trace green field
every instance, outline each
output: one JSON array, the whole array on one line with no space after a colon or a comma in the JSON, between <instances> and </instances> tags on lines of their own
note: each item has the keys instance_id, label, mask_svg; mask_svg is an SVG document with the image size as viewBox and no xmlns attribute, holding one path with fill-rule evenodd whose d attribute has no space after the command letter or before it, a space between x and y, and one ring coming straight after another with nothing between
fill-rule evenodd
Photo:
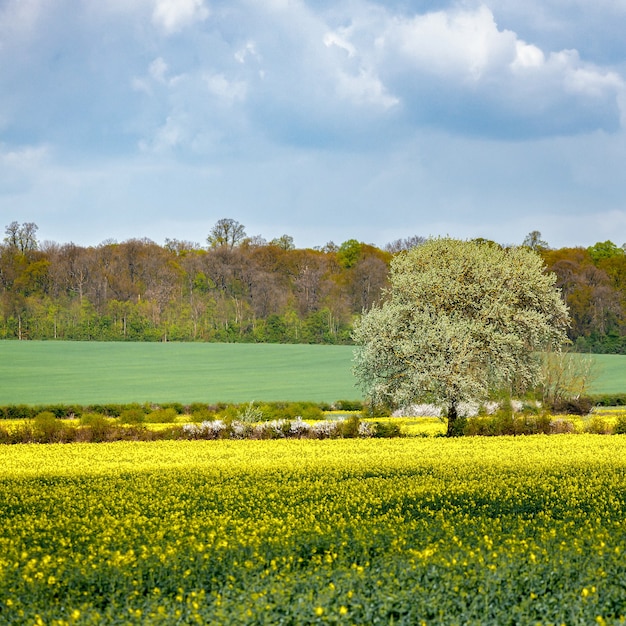
<instances>
[{"instance_id":1,"label":"green field","mask_svg":"<svg viewBox=\"0 0 626 626\"><path fill-rule=\"evenodd\" d=\"M31 342L1 341L0 346L0 405L15 404L134 402L196 402L301 401L332 402L341 399L357 399L361 396L351 372L352 348L347 346L259 344L66 342Z\"/></svg>"},{"instance_id":2,"label":"green field","mask_svg":"<svg viewBox=\"0 0 626 626\"><path fill-rule=\"evenodd\" d=\"M195 402L302 401L331 402L341 399L360 399L361 394L351 373L352 346L256 344L172 343L27 342L2 341L0 345L0 405L64 403L86 404L112 402ZM626 356L596 355L597 375L591 389L591 393L613 393L626 392Z\"/></svg>"}]
</instances>

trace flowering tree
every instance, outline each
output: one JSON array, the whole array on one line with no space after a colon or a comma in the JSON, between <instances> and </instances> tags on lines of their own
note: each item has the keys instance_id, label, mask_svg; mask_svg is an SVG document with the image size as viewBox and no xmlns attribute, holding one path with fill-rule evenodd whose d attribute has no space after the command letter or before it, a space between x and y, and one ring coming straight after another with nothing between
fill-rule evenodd
<instances>
[{"instance_id":1,"label":"flowering tree","mask_svg":"<svg viewBox=\"0 0 626 626\"><path fill-rule=\"evenodd\" d=\"M454 434L460 401L487 399L489 392L507 385L517 391L539 384L541 368L537 352L546 349L558 350L566 339L565 330L568 323L567 309L554 285L556 277L545 272L543 262L537 254L526 247L503 248L491 242L463 241L439 237L400 254L392 262L388 299L362 316L355 326L354 339L356 343L354 372L360 385L373 402L399 406L421 401L433 402L446 407L448 419L448 435Z\"/></svg>"}]
</instances>

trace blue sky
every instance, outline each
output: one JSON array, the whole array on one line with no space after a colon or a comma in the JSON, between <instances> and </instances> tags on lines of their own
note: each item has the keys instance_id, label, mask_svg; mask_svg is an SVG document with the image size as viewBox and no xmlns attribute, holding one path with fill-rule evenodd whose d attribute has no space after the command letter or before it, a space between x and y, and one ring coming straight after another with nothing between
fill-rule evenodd
<instances>
[{"instance_id":1,"label":"blue sky","mask_svg":"<svg viewBox=\"0 0 626 626\"><path fill-rule=\"evenodd\" d=\"M381 246L400 237L438 235L491 238L502 243L521 243L528 231L539 230L551 246L588 245L609 239L621 246L626 237L626 0L513 0L463 1L263 0L0 0L0 227L14 220L37 222L40 239L94 246L106 239L150 238L161 244L169 237L204 243L211 226L223 216L243 222L249 235L271 238L289 233L299 248L354 238Z\"/></svg>"}]
</instances>

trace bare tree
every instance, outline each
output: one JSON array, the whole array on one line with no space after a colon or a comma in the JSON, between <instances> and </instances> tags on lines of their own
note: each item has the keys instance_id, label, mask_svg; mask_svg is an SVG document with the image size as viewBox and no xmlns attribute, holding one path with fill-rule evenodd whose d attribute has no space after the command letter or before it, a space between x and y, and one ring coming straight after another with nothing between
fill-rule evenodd
<instances>
[{"instance_id":1,"label":"bare tree","mask_svg":"<svg viewBox=\"0 0 626 626\"><path fill-rule=\"evenodd\" d=\"M244 225L230 218L222 218L215 224L207 238L207 241L212 248L221 247L233 248L243 241L246 236Z\"/></svg>"},{"instance_id":2,"label":"bare tree","mask_svg":"<svg viewBox=\"0 0 626 626\"><path fill-rule=\"evenodd\" d=\"M427 240L425 237L414 235L409 237L397 239L385 245L385 251L395 254L402 251L409 250L424 244Z\"/></svg>"}]
</instances>

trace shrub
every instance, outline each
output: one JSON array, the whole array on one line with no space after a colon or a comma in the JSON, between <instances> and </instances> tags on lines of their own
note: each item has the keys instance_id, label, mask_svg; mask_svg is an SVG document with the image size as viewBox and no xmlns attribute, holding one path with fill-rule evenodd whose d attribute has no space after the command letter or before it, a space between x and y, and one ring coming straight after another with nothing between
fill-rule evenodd
<instances>
[{"instance_id":1,"label":"shrub","mask_svg":"<svg viewBox=\"0 0 626 626\"><path fill-rule=\"evenodd\" d=\"M290 434L291 422L280 418L279 420L266 421L255 425L252 434L253 438L258 439L274 439L285 438Z\"/></svg>"},{"instance_id":2,"label":"shrub","mask_svg":"<svg viewBox=\"0 0 626 626\"><path fill-rule=\"evenodd\" d=\"M361 413L362 417L367 418L386 417L390 417L392 414L392 410L390 407L382 405L373 405L370 403L364 403Z\"/></svg>"},{"instance_id":3,"label":"shrub","mask_svg":"<svg viewBox=\"0 0 626 626\"><path fill-rule=\"evenodd\" d=\"M174 408L160 408L151 412L146 416L145 420L150 423L174 423L176 420L178 414Z\"/></svg>"},{"instance_id":4,"label":"shrub","mask_svg":"<svg viewBox=\"0 0 626 626\"><path fill-rule=\"evenodd\" d=\"M401 434L400 429L400 425L396 423L390 421L386 422L379 422L378 421L370 423L373 428L372 436L378 438L382 438L399 437ZM457 419L457 423L464 420Z\"/></svg>"},{"instance_id":5,"label":"shrub","mask_svg":"<svg viewBox=\"0 0 626 626\"><path fill-rule=\"evenodd\" d=\"M315 423L311 428L310 435L314 438L323 439L332 438L337 435L338 422L335 422L326 420Z\"/></svg>"},{"instance_id":6,"label":"shrub","mask_svg":"<svg viewBox=\"0 0 626 626\"><path fill-rule=\"evenodd\" d=\"M154 408L169 409L173 409L177 415L181 415L185 413L185 408L183 404L178 402L172 402L168 403L160 404L160 407L156 407Z\"/></svg>"},{"instance_id":7,"label":"shrub","mask_svg":"<svg viewBox=\"0 0 626 626\"><path fill-rule=\"evenodd\" d=\"M554 413L578 415L588 415L591 411L593 407L593 402L591 398L587 396L582 396L578 398L574 398L562 399L552 405L551 408Z\"/></svg>"},{"instance_id":8,"label":"shrub","mask_svg":"<svg viewBox=\"0 0 626 626\"><path fill-rule=\"evenodd\" d=\"M53 413L55 417L61 419L65 418L69 418L80 417L83 411L83 408L77 405L50 405L42 408L42 409Z\"/></svg>"},{"instance_id":9,"label":"shrub","mask_svg":"<svg viewBox=\"0 0 626 626\"><path fill-rule=\"evenodd\" d=\"M598 415L594 415L589 421L584 424L584 432L595 434L610 434L612 430L611 425L602 417Z\"/></svg>"},{"instance_id":10,"label":"shrub","mask_svg":"<svg viewBox=\"0 0 626 626\"><path fill-rule=\"evenodd\" d=\"M602 406L626 406L626 394L602 394L591 396L591 399L595 405Z\"/></svg>"},{"instance_id":11,"label":"shrub","mask_svg":"<svg viewBox=\"0 0 626 626\"><path fill-rule=\"evenodd\" d=\"M124 410L125 409L124 405L118 404L96 404L85 407L85 412L97 413L108 416L113 417L119 417Z\"/></svg>"},{"instance_id":12,"label":"shrub","mask_svg":"<svg viewBox=\"0 0 626 626\"><path fill-rule=\"evenodd\" d=\"M617 418L616 424L613 430L614 434L626 434L626 414L620 414Z\"/></svg>"},{"instance_id":13,"label":"shrub","mask_svg":"<svg viewBox=\"0 0 626 626\"><path fill-rule=\"evenodd\" d=\"M297 438L301 438L307 436L311 429L311 425L303 420L299 415L296 419L291 422L289 430L290 436Z\"/></svg>"},{"instance_id":14,"label":"shrub","mask_svg":"<svg viewBox=\"0 0 626 626\"><path fill-rule=\"evenodd\" d=\"M33 421L33 427L32 432L34 441L42 443L46 443L70 441L74 439L74 429L65 425L61 420L57 419L52 411L42 411L36 415Z\"/></svg>"},{"instance_id":15,"label":"shrub","mask_svg":"<svg viewBox=\"0 0 626 626\"><path fill-rule=\"evenodd\" d=\"M28 419L32 418L36 415L38 410L33 407L30 407L26 405L11 405L6 407L5 408L4 415L6 419Z\"/></svg>"},{"instance_id":16,"label":"shrub","mask_svg":"<svg viewBox=\"0 0 626 626\"><path fill-rule=\"evenodd\" d=\"M126 424L140 424L144 422L146 418L146 415L143 409L139 408L130 408L124 410L120 413L119 418L120 422Z\"/></svg>"},{"instance_id":17,"label":"shrub","mask_svg":"<svg viewBox=\"0 0 626 626\"><path fill-rule=\"evenodd\" d=\"M346 419L340 421L337 425L337 429L339 437L348 438L356 438L361 434L360 432L361 418L357 415L352 415Z\"/></svg>"},{"instance_id":18,"label":"shrub","mask_svg":"<svg viewBox=\"0 0 626 626\"><path fill-rule=\"evenodd\" d=\"M208 409L206 405L202 405L204 408L198 408L191 413L191 421L195 423L201 423L207 421L211 421L216 419L216 414Z\"/></svg>"},{"instance_id":19,"label":"shrub","mask_svg":"<svg viewBox=\"0 0 626 626\"><path fill-rule=\"evenodd\" d=\"M333 409L341 411L361 411L363 408L363 402L359 400L339 400L333 404Z\"/></svg>"},{"instance_id":20,"label":"shrub","mask_svg":"<svg viewBox=\"0 0 626 626\"><path fill-rule=\"evenodd\" d=\"M250 403L239 408L236 417L238 421L247 424L254 424L264 419L264 415L263 411L259 407L255 406L253 402Z\"/></svg>"},{"instance_id":21,"label":"shrub","mask_svg":"<svg viewBox=\"0 0 626 626\"><path fill-rule=\"evenodd\" d=\"M202 422L201 424L187 424L183 425L182 429L183 437L191 439L215 439L223 437L227 432L227 425L222 420L214 419L215 420Z\"/></svg>"},{"instance_id":22,"label":"shrub","mask_svg":"<svg viewBox=\"0 0 626 626\"><path fill-rule=\"evenodd\" d=\"M549 433L551 420L550 416L546 413L526 415L513 413L505 409L501 409L494 414L489 416L481 416L468 419L464 431L464 435L475 436L527 435L542 433Z\"/></svg>"},{"instance_id":23,"label":"shrub","mask_svg":"<svg viewBox=\"0 0 626 626\"><path fill-rule=\"evenodd\" d=\"M572 421L564 418L558 418L550 421L550 434L570 434L575 432L575 427Z\"/></svg>"},{"instance_id":24,"label":"shrub","mask_svg":"<svg viewBox=\"0 0 626 626\"><path fill-rule=\"evenodd\" d=\"M108 418L103 415L95 413L90 413L82 416L80 422L82 427L77 434L77 439L86 442L99 442L112 440L117 437L118 427L114 424Z\"/></svg>"}]
</instances>

